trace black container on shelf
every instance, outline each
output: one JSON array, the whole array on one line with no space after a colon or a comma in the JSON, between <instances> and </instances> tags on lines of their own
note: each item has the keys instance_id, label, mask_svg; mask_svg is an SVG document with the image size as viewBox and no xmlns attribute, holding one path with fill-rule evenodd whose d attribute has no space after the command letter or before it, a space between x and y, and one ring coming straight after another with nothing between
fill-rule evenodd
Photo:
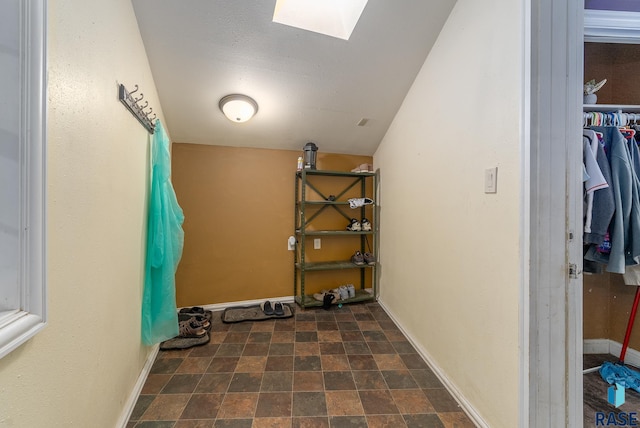
<instances>
[{"instance_id":1,"label":"black container on shelf","mask_svg":"<svg viewBox=\"0 0 640 428\"><path fill-rule=\"evenodd\" d=\"M313 142L309 142L303 147L303 151L304 169L310 169L315 170L316 166L317 152L318 148Z\"/></svg>"}]
</instances>

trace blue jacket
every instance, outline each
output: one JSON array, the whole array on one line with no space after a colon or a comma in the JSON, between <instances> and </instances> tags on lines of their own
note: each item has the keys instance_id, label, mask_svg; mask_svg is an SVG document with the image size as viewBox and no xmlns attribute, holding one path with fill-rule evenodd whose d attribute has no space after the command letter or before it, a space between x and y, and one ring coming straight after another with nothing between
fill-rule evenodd
<instances>
[{"instance_id":1,"label":"blue jacket","mask_svg":"<svg viewBox=\"0 0 640 428\"><path fill-rule=\"evenodd\" d=\"M607 272L625 273L625 266L638 264L640 259L640 182L634 170L633 161L625 138L616 127L592 127L592 130L603 133L607 156L610 162L611 170L611 186L614 194L615 210L610 227L611 250L610 254L598 253L593 246L585 255L585 259L607 264Z\"/></svg>"}]
</instances>

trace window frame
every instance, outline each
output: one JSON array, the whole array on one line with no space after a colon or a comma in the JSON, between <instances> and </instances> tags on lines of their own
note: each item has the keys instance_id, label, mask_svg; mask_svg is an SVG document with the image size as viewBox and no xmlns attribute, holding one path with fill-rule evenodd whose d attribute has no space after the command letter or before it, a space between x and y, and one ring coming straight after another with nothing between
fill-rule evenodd
<instances>
[{"instance_id":1,"label":"window frame","mask_svg":"<svg viewBox=\"0 0 640 428\"><path fill-rule=\"evenodd\" d=\"M5 312L0 320L0 358L5 356L32 337L46 325L47 315L46 300L46 202L45 185L46 175L46 0L23 0L20 5L21 32L20 37L20 75L17 82L4 81L3 83L20 85L20 95L21 99L19 132L20 174L19 183L14 183L20 186L20 216L19 273L20 307L12 311Z\"/></svg>"}]
</instances>

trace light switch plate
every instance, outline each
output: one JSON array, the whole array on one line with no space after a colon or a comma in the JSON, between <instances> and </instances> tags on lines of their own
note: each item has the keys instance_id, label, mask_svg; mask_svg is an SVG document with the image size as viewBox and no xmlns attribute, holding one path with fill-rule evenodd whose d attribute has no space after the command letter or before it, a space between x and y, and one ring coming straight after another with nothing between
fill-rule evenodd
<instances>
[{"instance_id":1,"label":"light switch plate","mask_svg":"<svg viewBox=\"0 0 640 428\"><path fill-rule=\"evenodd\" d=\"M497 193L497 167L493 167L495 168L490 168L485 170L484 191L486 193Z\"/></svg>"},{"instance_id":2,"label":"light switch plate","mask_svg":"<svg viewBox=\"0 0 640 428\"><path fill-rule=\"evenodd\" d=\"M314 249L321 249L321 238L315 238L314 241Z\"/></svg>"}]
</instances>

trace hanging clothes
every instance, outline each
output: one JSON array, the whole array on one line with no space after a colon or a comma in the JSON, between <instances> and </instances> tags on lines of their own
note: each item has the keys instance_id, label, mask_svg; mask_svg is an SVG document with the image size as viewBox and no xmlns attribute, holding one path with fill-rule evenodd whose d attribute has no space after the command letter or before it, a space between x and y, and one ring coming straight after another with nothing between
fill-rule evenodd
<instances>
[{"instance_id":1,"label":"hanging clothes","mask_svg":"<svg viewBox=\"0 0 640 428\"><path fill-rule=\"evenodd\" d=\"M608 182L611 182L611 173L606 155L595 131L583 130L583 168L587 171L588 177L584 184L585 195L585 206L584 243L589 244L595 244L600 245L604 239L615 208L613 194Z\"/></svg>"},{"instance_id":2,"label":"hanging clothes","mask_svg":"<svg viewBox=\"0 0 640 428\"><path fill-rule=\"evenodd\" d=\"M142 340L144 344L151 345L178 336L179 332L175 293L175 273L182 254L184 238L182 226L184 219L183 212L179 205L170 179L171 169L169 141L159 119L156 123L151 150L152 154L151 164L152 170L150 199L148 209L148 223L145 280L142 305Z\"/></svg>"},{"instance_id":3,"label":"hanging clothes","mask_svg":"<svg viewBox=\"0 0 640 428\"><path fill-rule=\"evenodd\" d=\"M627 141L618 128L610 126L597 126L590 129L602 133L605 145L605 150L611 169L611 186L613 190L615 209L612 221L609 228L610 232L611 250L608 254L599 251L592 245L585 255L585 259L606 264L608 272L625 274L625 266L638 264L640 257L640 183L633 167L633 159Z\"/></svg>"}]
</instances>

